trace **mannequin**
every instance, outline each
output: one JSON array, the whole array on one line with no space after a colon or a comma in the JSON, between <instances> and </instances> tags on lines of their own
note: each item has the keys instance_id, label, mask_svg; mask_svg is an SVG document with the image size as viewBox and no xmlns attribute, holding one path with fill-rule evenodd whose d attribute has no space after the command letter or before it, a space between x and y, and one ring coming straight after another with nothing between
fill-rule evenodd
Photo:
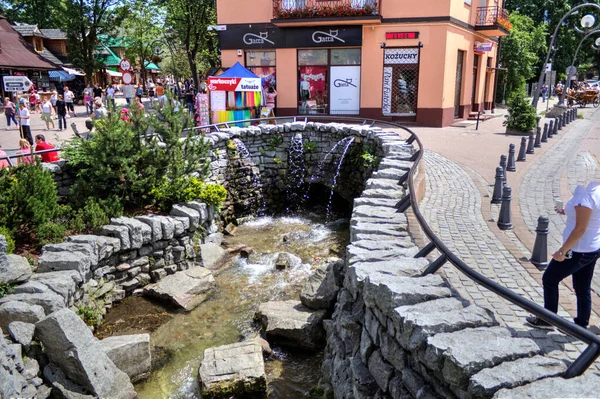
<instances>
[{"instance_id":1,"label":"mannequin","mask_svg":"<svg viewBox=\"0 0 600 399\"><path fill-rule=\"evenodd\" d=\"M303 77L303 79L300 83L300 96L303 101L304 102L310 98L310 84L306 79L306 77Z\"/></svg>"}]
</instances>

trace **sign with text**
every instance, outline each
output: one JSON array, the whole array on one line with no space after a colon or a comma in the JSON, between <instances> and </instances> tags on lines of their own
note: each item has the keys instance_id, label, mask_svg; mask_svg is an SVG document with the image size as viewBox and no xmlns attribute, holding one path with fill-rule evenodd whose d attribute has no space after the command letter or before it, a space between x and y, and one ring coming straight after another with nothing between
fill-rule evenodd
<instances>
[{"instance_id":1,"label":"sign with text","mask_svg":"<svg viewBox=\"0 0 600 399\"><path fill-rule=\"evenodd\" d=\"M386 48L384 52L384 64L418 64L419 62L418 56L419 52L418 48L392 48L390 49Z\"/></svg>"},{"instance_id":2,"label":"sign with text","mask_svg":"<svg viewBox=\"0 0 600 399\"><path fill-rule=\"evenodd\" d=\"M8 92L28 91L32 84L32 82L25 76L4 76L3 78L4 90Z\"/></svg>"},{"instance_id":3,"label":"sign with text","mask_svg":"<svg viewBox=\"0 0 600 399\"><path fill-rule=\"evenodd\" d=\"M210 100L211 110L215 111L226 110L226 92L224 91L211 91L210 94Z\"/></svg>"},{"instance_id":4,"label":"sign with text","mask_svg":"<svg viewBox=\"0 0 600 399\"><path fill-rule=\"evenodd\" d=\"M386 35L386 39L390 40L397 39L418 39L419 37L419 32L386 32L385 37Z\"/></svg>"},{"instance_id":5,"label":"sign with text","mask_svg":"<svg viewBox=\"0 0 600 399\"><path fill-rule=\"evenodd\" d=\"M358 115L360 110L360 66L332 66L330 69L330 114L341 114Z\"/></svg>"},{"instance_id":6,"label":"sign with text","mask_svg":"<svg viewBox=\"0 0 600 399\"><path fill-rule=\"evenodd\" d=\"M362 46L362 26L337 26L333 27L321 26L306 28L280 28L274 27L256 28L252 27L244 28L234 28L219 32L220 49L254 49L277 48L320 47L357 46Z\"/></svg>"},{"instance_id":7,"label":"sign with text","mask_svg":"<svg viewBox=\"0 0 600 399\"><path fill-rule=\"evenodd\" d=\"M218 32L221 49L253 49L273 48L284 47L285 41L284 30L277 28L236 28Z\"/></svg>"},{"instance_id":8,"label":"sign with text","mask_svg":"<svg viewBox=\"0 0 600 399\"><path fill-rule=\"evenodd\" d=\"M391 114L392 87L393 73L393 67L383 67L383 81L382 104L382 111L383 115L387 115Z\"/></svg>"},{"instance_id":9,"label":"sign with text","mask_svg":"<svg viewBox=\"0 0 600 399\"><path fill-rule=\"evenodd\" d=\"M216 77L208 77L208 89L212 91L261 91L262 90L260 78L223 78L218 76Z\"/></svg>"},{"instance_id":10,"label":"sign with text","mask_svg":"<svg viewBox=\"0 0 600 399\"><path fill-rule=\"evenodd\" d=\"M493 43L491 42L483 42L475 41L474 50L476 52L481 52L479 53L487 52L491 51L493 48Z\"/></svg>"}]
</instances>

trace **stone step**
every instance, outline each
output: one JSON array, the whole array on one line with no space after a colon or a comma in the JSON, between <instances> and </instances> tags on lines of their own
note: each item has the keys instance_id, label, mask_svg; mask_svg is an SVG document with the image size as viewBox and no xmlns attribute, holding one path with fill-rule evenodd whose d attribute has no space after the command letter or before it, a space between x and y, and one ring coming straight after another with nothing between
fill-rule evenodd
<instances>
[{"instance_id":1,"label":"stone step","mask_svg":"<svg viewBox=\"0 0 600 399\"><path fill-rule=\"evenodd\" d=\"M407 170L395 169L382 169L384 170L379 170L373 173L371 177L376 178L395 179L397 182L406 172L407 174Z\"/></svg>"},{"instance_id":2,"label":"stone step","mask_svg":"<svg viewBox=\"0 0 600 399\"><path fill-rule=\"evenodd\" d=\"M372 234L376 234L382 236L387 236L391 238L396 237L408 237L408 234L406 230L406 226L398 225L395 224L391 225L383 225L379 223L358 223L358 224L350 226L351 243L352 242L358 239L358 235Z\"/></svg>"},{"instance_id":3,"label":"stone step","mask_svg":"<svg viewBox=\"0 0 600 399\"><path fill-rule=\"evenodd\" d=\"M474 397L487 399L492 397L499 390L505 388L515 388L545 378L557 376L563 373L567 368L564 362L557 359L549 358L538 355L530 358L523 358L512 361L502 363L495 367L484 369L472 376L469 383L468 392Z\"/></svg>"},{"instance_id":4,"label":"stone step","mask_svg":"<svg viewBox=\"0 0 600 399\"><path fill-rule=\"evenodd\" d=\"M347 263L351 265L357 262L371 262L388 261L399 260L399 258L412 258L418 251L418 247L414 246L410 248L397 248L385 250L375 250L362 248L351 245L347 247Z\"/></svg>"},{"instance_id":5,"label":"stone step","mask_svg":"<svg viewBox=\"0 0 600 399\"><path fill-rule=\"evenodd\" d=\"M366 189L375 189L392 190L396 190L403 187L399 186L397 180L382 178L372 178L367 180L366 185Z\"/></svg>"},{"instance_id":6,"label":"stone step","mask_svg":"<svg viewBox=\"0 0 600 399\"><path fill-rule=\"evenodd\" d=\"M397 188L389 190L385 189L367 189L362 192L362 197L371 198L396 199L397 201L403 198L405 194L405 190L401 187L396 185Z\"/></svg>"},{"instance_id":7,"label":"stone step","mask_svg":"<svg viewBox=\"0 0 600 399\"><path fill-rule=\"evenodd\" d=\"M432 337L428 338L426 351L422 359L427 367L435 371L441 371L445 380L454 386L466 388L471 376L486 368L495 366L503 362L536 355L540 352L540 348L533 340L526 338L514 338L508 329L501 327L482 328L470 328L455 332L438 334Z\"/></svg>"},{"instance_id":8,"label":"stone step","mask_svg":"<svg viewBox=\"0 0 600 399\"><path fill-rule=\"evenodd\" d=\"M406 217L403 213L395 212L398 210L394 207L380 206L363 205L359 206L355 206L352 213L352 219L359 217L377 218L384 219L390 219L397 223L407 223Z\"/></svg>"},{"instance_id":9,"label":"stone step","mask_svg":"<svg viewBox=\"0 0 600 399\"><path fill-rule=\"evenodd\" d=\"M398 248L410 248L416 246L410 237L403 237L401 238L390 239L384 240L358 240L353 242L352 245L361 248L372 250L386 250Z\"/></svg>"},{"instance_id":10,"label":"stone step","mask_svg":"<svg viewBox=\"0 0 600 399\"><path fill-rule=\"evenodd\" d=\"M413 162L409 161L405 161L393 160L385 158L380 162L378 170L391 169L409 170L412 166Z\"/></svg>"},{"instance_id":11,"label":"stone step","mask_svg":"<svg viewBox=\"0 0 600 399\"><path fill-rule=\"evenodd\" d=\"M496 399L524 398L597 398L600 391L600 375L588 371L585 375L570 379L558 378L547 378L513 389L503 389L497 392L492 398Z\"/></svg>"},{"instance_id":12,"label":"stone step","mask_svg":"<svg viewBox=\"0 0 600 399\"><path fill-rule=\"evenodd\" d=\"M365 206L383 206L393 208L395 208L399 200L395 199L374 198L372 197L360 197L354 199L354 207Z\"/></svg>"}]
</instances>

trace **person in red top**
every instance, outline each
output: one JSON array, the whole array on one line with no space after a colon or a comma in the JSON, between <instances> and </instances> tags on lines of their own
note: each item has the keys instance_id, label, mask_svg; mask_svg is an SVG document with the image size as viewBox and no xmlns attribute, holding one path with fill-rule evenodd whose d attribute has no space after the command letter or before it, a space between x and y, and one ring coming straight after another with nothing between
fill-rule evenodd
<instances>
[{"instance_id":1,"label":"person in red top","mask_svg":"<svg viewBox=\"0 0 600 399\"><path fill-rule=\"evenodd\" d=\"M41 134L35 135L35 145L36 143L35 152L40 151L47 150L56 148L52 144L45 141L45 136ZM54 162L60 159L56 151L53 151L41 154L40 155L42 159L42 162Z\"/></svg>"}]
</instances>

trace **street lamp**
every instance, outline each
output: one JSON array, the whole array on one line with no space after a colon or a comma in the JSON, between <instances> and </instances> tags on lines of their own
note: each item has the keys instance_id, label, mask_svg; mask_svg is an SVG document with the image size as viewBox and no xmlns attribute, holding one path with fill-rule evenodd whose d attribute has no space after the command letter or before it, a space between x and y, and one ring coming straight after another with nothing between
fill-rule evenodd
<instances>
[{"instance_id":1,"label":"street lamp","mask_svg":"<svg viewBox=\"0 0 600 399\"><path fill-rule=\"evenodd\" d=\"M532 104L537 110L537 106L540 94L541 86L542 86L545 72L550 56L551 51L554 46L557 35L559 29L562 24L569 16L577 14L581 8L588 7L593 7L600 11L600 5L596 3L585 3L574 7L564 14L558 23L553 34L549 47L549 50L544 63L542 67L538 81L538 84L535 91L533 100ZM596 19L590 20L586 15L582 20L582 26L586 29L590 29L593 25ZM589 24L591 20L591 24L592 25L587 26L583 25L585 18L585 24ZM577 28L574 28L578 31L581 31ZM590 15L590 17L594 17Z\"/></svg>"},{"instance_id":2,"label":"street lamp","mask_svg":"<svg viewBox=\"0 0 600 399\"><path fill-rule=\"evenodd\" d=\"M560 106L564 106L564 100L567 89L570 85L571 78L575 71L575 62L579 51L584 41L589 37L596 34L600 33L600 29L588 31L579 43L577 48L575 52L570 66L567 70L567 80L564 88L561 94L559 103L556 105ZM587 15L582 18L582 25L585 29L584 22L585 17L592 17L585 22L589 23L591 19L591 23L588 27L593 26L595 19L592 15ZM595 42L597 46L600 42L600 37Z\"/></svg>"}]
</instances>

